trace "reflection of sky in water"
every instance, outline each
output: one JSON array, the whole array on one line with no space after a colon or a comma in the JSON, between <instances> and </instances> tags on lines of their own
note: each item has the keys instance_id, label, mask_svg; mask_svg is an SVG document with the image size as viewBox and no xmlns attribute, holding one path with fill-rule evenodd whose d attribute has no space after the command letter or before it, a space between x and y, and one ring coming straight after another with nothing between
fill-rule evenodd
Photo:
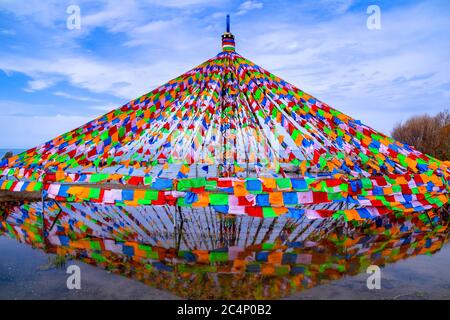
<instances>
[{"instance_id":1,"label":"reflection of sky in water","mask_svg":"<svg viewBox=\"0 0 450 320\"><path fill-rule=\"evenodd\" d=\"M45 244L40 241L41 229L36 228L41 204L10 208L8 217L2 228L5 234L41 249L36 250L5 237L0 238L2 257L0 261L0 298L171 298L181 297L198 298L450 298L450 274L448 270L450 250L447 245L447 216L433 213L418 215L399 220L387 216L374 222L350 222L326 220L288 219L261 219L249 217L225 217L204 209L184 210L180 213L172 209L159 207L123 208L90 204L60 204L61 208L49 201L46 205L46 229L50 228L62 208L56 223L46 236ZM65 285L66 277L65 270L52 267L47 260L50 253L73 257L72 262L82 267L82 291L69 291ZM382 269L382 290L367 290L365 269L371 264L386 265ZM138 281L132 281L114 274L119 274Z\"/></svg>"}]
</instances>

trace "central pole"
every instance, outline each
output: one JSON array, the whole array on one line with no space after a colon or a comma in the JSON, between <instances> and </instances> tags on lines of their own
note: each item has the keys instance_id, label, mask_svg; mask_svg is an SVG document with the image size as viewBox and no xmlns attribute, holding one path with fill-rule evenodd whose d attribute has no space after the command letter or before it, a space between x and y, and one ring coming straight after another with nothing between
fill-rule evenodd
<instances>
[{"instance_id":1,"label":"central pole","mask_svg":"<svg viewBox=\"0 0 450 320\"><path fill-rule=\"evenodd\" d=\"M230 16L231 15L227 14L226 19L226 32L229 33L230 33Z\"/></svg>"}]
</instances>

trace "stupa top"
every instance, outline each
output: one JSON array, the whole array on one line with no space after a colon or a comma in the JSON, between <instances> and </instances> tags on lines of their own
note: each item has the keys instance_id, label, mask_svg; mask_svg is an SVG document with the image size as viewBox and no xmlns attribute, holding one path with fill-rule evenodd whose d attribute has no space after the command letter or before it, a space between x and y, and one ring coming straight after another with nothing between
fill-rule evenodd
<instances>
[{"instance_id":1,"label":"stupa top","mask_svg":"<svg viewBox=\"0 0 450 320\"><path fill-rule=\"evenodd\" d=\"M226 17L226 31L222 36L222 50L225 51L229 51L234 52L235 50L235 41L234 36L230 31L230 17L228 14Z\"/></svg>"}]
</instances>

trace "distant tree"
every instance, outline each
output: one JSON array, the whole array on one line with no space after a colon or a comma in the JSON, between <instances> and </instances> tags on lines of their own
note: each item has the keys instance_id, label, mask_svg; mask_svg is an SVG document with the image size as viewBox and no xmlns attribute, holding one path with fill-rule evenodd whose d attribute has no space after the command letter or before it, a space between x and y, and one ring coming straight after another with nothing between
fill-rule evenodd
<instances>
[{"instance_id":1,"label":"distant tree","mask_svg":"<svg viewBox=\"0 0 450 320\"><path fill-rule=\"evenodd\" d=\"M393 138L399 141L415 147L417 150L442 160L450 160L450 113L448 109L434 116L424 115L415 116L407 120L403 123L398 123L394 128L392 134Z\"/></svg>"},{"instance_id":2,"label":"distant tree","mask_svg":"<svg viewBox=\"0 0 450 320\"><path fill-rule=\"evenodd\" d=\"M3 160L11 158L13 155L14 154L10 151L6 152L2 159Z\"/></svg>"}]
</instances>

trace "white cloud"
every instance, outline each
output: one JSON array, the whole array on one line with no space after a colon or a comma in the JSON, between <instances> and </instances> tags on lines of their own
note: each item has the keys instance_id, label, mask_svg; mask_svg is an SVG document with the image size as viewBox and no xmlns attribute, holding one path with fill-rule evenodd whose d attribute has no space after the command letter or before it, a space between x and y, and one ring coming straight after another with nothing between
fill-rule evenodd
<instances>
[{"instance_id":1,"label":"white cloud","mask_svg":"<svg viewBox=\"0 0 450 320\"><path fill-rule=\"evenodd\" d=\"M156 43L162 44L171 42L169 43L176 49L177 43L182 42L184 38L183 36L185 28L183 24L183 18L180 17L166 20L155 20L150 22L146 24L137 26L131 30L130 35L130 40L124 43L127 46L137 46Z\"/></svg>"},{"instance_id":2,"label":"white cloud","mask_svg":"<svg viewBox=\"0 0 450 320\"><path fill-rule=\"evenodd\" d=\"M332 11L338 13L343 13L347 12L350 7L357 1L355 0L319 0L318 2L320 3L317 3L323 7L321 8L325 7L330 11Z\"/></svg>"},{"instance_id":3,"label":"white cloud","mask_svg":"<svg viewBox=\"0 0 450 320\"><path fill-rule=\"evenodd\" d=\"M83 56L75 57L67 56L48 60L28 58L10 57L4 57L0 59L0 68L9 71L20 72L37 79L29 82L28 91L40 90L48 87L53 84L52 80L46 80L45 77L63 79L75 86L97 93L107 93L112 95L130 100L149 91L159 85L170 80L167 76L170 72L174 78L178 74L173 71L174 67L172 63L159 60L158 64L140 66L139 64L133 63L116 63L103 61L92 58L82 57Z\"/></svg>"},{"instance_id":4,"label":"white cloud","mask_svg":"<svg viewBox=\"0 0 450 320\"><path fill-rule=\"evenodd\" d=\"M115 104L109 103L110 104L101 105L97 105L89 107L90 109L100 111L105 112L105 113L118 108L119 106Z\"/></svg>"},{"instance_id":5,"label":"white cloud","mask_svg":"<svg viewBox=\"0 0 450 320\"><path fill-rule=\"evenodd\" d=\"M86 106L83 104L79 105L73 104L45 103L23 102L8 100L0 100L0 115L3 116L26 117L39 116L54 115L59 114L63 116L74 116L81 115L95 117L99 115L98 110L100 110L99 108L91 106ZM109 102L104 105L112 105Z\"/></svg>"},{"instance_id":6,"label":"white cloud","mask_svg":"<svg viewBox=\"0 0 450 320\"><path fill-rule=\"evenodd\" d=\"M32 92L41 90L46 89L50 87L54 84L53 80L47 79L35 79L37 80L32 80L28 82L28 85L25 89L24 87L24 91L28 92Z\"/></svg>"},{"instance_id":7,"label":"white cloud","mask_svg":"<svg viewBox=\"0 0 450 320\"><path fill-rule=\"evenodd\" d=\"M154 32L158 32L164 29L175 26L175 25L179 24L180 20L176 19L173 19L169 20L159 20L153 21L144 25L136 27L133 31L133 33L136 32L139 34L142 34Z\"/></svg>"},{"instance_id":8,"label":"white cloud","mask_svg":"<svg viewBox=\"0 0 450 320\"><path fill-rule=\"evenodd\" d=\"M263 7L263 3L258 1L252 0L247 0L240 5L238 10L237 15L242 15L248 12L249 11L260 9L264 8Z\"/></svg>"},{"instance_id":9,"label":"white cloud","mask_svg":"<svg viewBox=\"0 0 450 320\"><path fill-rule=\"evenodd\" d=\"M194 6L213 6L227 2L224 0L151 0L148 2L159 6L175 8L184 8Z\"/></svg>"},{"instance_id":10,"label":"white cloud","mask_svg":"<svg viewBox=\"0 0 450 320\"><path fill-rule=\"evenodd\" d=\"M128 28L134 27L137 22L139 24L142 7L134 0L122 0L119 6L116 1L103 1L104 4L101 9L94 12L95 13L86 12L82 13L81 17L82 29L88 29L84 32L88 32L92 29L98 27L105 27L114 32L125 30Z\"/></svg>"},{"instance_id":11,"label":"white cloud","mask_svg":"<svg viewBox=\"0 0 450 320\"><path fill-rule=\"evenodd\" d=\"M12 36L16 35L16 31L11 29L0 29L0 34L8 36Z\"/></svg>"},{"instance_id":12,"label":"white cloud","mask_svg":"<svg viewBox=\"0 0 450 320\"><path fill-rule=\"evenodd\" d=\"M450 45L445 39L450 31L450 25L446 16L437 14L438 9L424 5L411 7L403 7L397 10L383 12L383 22L381 31L370 31L365 26L365 11L358 13L349 13L326 22L316 23L306 20L297 24L275 22L264 26L266 32L254 34L253 30L263 28L261 24L254 22L254 27L243 34L248 42L237 39L239 51L261 66L334 107L354 117L379 130L389 134L393 124L414 114L425 112L433 113L443 109L449 104L444 105L449 89L443 85L449 82L450 62L448 56Z\"/></svg>"},{"instance_id":13,"label":"white cloud","mask_svg":"<svg viewBox=\"0 0 450 320\"><path fill-rule=\"evenodd\" d=\"M30 148L38 145L64 133L76 128L92 119L91 117L75 116L65 116L58 114L54 116L33 116L29 117L15 116L0 116L0 123L3 123L0 127L0 145L5 147L26 148Z\"/></svg>"},{"instance_id":14,"label":"white cloud","mask_svg":"<svg viewBox=\"0 0 450 320\"><path fill-rule=\"evenodd\" d=\"M33 147L80 126L97 117L119 106L109 103L105 103L105 107L101 108L97 105L85 107L75 107L68 106L62 107L57 104L43 104L19 102L6 100L0 100L0 146L4 147L27 148Z\"/></svg>"},{"instance_id":15,"label":"white cloud","mask_svg":"<svg viewBox=\"0 0 450 320\"><path fill-rule=\"evenodd\" d=\"M18 1L12 0L2 0L0 3L0 7L2 10L10 12L17 16L25 17L29 18L37 23L42 26L48 27L52 26L55 20L57 20L60 12L65 16L65 6L63 11L58 10L58 6L64 5L62 1L53 0L49 0L44 3L43 1L37 0Z\"/></svg>"},{"instance_id":16,"label":"white cloud","mask_svg":"<svg viewBox=\"0 0 450 320\"><path fill-rule=\"evenodd\" d=\"M101 102L101 100L90 97L84 96L75 95L65 92L60 91L56 91L52 93L54 94L53 95L69 99L74 100L89 102Z\"/></svg>"},{"instance_id":17,"label":"white cloud","mask_svg":"<svg viewBox=\"0 0 450 320\"><path fill-rule=\"evenodd\" d=\"M218 12L214 12L211 16L212 19L225 18L227 14L227 12L224 12L220 11Z\"/></svg>"}]
</instances>

